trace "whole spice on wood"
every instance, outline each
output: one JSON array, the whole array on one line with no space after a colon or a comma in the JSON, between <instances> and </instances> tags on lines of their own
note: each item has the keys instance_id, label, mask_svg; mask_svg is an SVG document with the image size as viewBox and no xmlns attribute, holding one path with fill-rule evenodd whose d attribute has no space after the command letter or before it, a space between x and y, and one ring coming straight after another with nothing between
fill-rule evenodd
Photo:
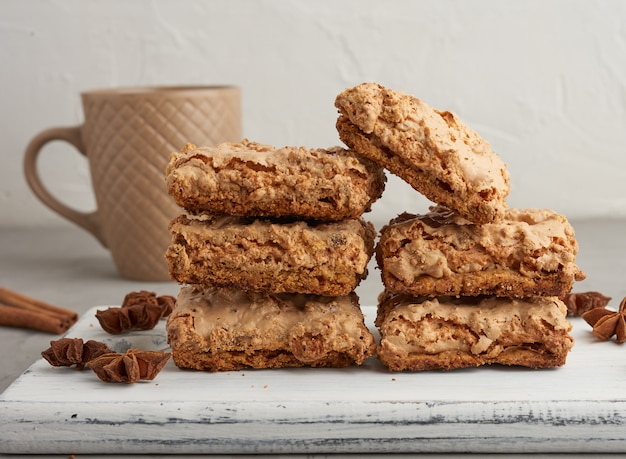
<instances>
[{"instance_id":1,"label":"whole spice on wood","mask_svg":"<svg viewBox=\"0 0 626 459\"><path fill-rule=\"evenodd\" d=\"M606 296L599 292L595 291L590 291L584 292L569 293L560 298L566 304L568 316L580 316L587 311L592 309L605 307L610 301L611 297Z\"/></svg>"},{"instance_id":2,"label":"whole spice on wood","mask_svg":"<svg viewBox=\"0 0 626 459\"><path fill-rule=\"evenodd\" d=\"M55 341L51 341L48 349L42 352L42 357L53 366L71 366L75 365L77 370L82 370L87 362L104 354L112 352L105 343L93 340L89 340L85 342L80 338L62 338Z\"/></svg>"},{"instance_id":3,"label":"whole spice on wood","mask_svg":"<svg viewBox=\"0 0 626 459\"><path fill-rule=\"evenodd\" d=\"M112 307L102 311L98 310L96 313L96 317L103 329L109 333L113 334L117 334L134 329L146 330L153 329L161 318L165 317L171 313L175 300L172 296L165 295L157 297L154 292L140 291L138 292L132 292L126 295L122 303L121 307Z\"/></svg>"},{"instance_id":4,"label":"whole spice on wood","mask_svg":"<svg viewBox=\"0 0 626 459\"><path fill-rule=\"evenodd\" d=\"M165 365L172 354L160 351L144 351L137 349L130 349L123 354L115 353L105 354L92 360L87 363L87 367L91 368L102 381L109 382L118 382L133 383L139 380L151 380L155 378Z\"/></svg>"},{"instance_id":5,"label":"whole spice on wood","mask_svg":"<svg viewBox=\"0 0 626 459\"><path fill-rule=\"evenodd\" d=\"M173 310L175 306L175 297L167 295L163 295L158 297L157 298L157 303L161 306L162 312L161 318L169 316Z\"/></svg>"},{"instance_id":6,"label":"whole spice on wood","mask_svg":"<svg viewBox=\"0 0 626 459\"><path fill-rule=\"evenodd\" d=\"M614 334L616 337L616 342L620 344L626 342L626 297L621 302L617 311L609 310L603 307L590 310L584 313L582 317L586 322L592 326L592 333L598 338L602 340L609 340Z\"/></svg>"}]
</instances>

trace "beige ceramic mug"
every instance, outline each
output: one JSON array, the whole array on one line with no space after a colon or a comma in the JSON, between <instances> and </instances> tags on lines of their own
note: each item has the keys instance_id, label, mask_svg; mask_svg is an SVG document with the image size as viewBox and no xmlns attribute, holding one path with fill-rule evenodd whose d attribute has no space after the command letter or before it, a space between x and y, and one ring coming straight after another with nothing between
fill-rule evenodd
<instances>
[{"instance_id":1,"label":"beige ceramic mug","mask_svg":"<svg viewBox=\"0 0 626 459\"><path fill-rule=\"evenodd\" d=\"M164 253L170 242L168 227L171 220L181 212L167 193L164 179L165 171L171 152L179 150L188 142L201 146L211 146L222 142L241 140L241 110L240 89L228 86L207 86L203 87L155 87L104 89L81 93L85 121L81 126L49 129L37 135L27 147L24 160L25 175L31 189L42 202L64 217L93 234L110 252L120 275L130 279L148 281L163 281L169 279ZM88 159L97 208L91 213L80 212L65 205L52 195L43 184L36 166L37 159L44 144L54 140L66 140Z\"/></svg>"}]
</instances>

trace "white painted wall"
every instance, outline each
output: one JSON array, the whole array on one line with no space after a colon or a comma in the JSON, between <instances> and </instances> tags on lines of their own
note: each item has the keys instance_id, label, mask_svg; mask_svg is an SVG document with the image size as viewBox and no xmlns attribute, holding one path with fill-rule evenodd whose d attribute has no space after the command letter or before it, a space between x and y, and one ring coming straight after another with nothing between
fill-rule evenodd
<instances>
[{"instance_id":1,"label":"white painted wall","mask_svg":"<svg viewBox=\"0 0 626 459\"><path fill-rule=\"evenodd\" d=\"M30 138L46 127L81 123L80 90L125 85L236 84L243 89L244 136L267 144L324 147L340 143L335 130L334 96L345 88L366 81L378 81L387 86L412 93L438 109L451 109L492 143L494 148L508 164L512 178L511 207L550 207L572 218L626 215L626 2L618 0L295 0L187 0L183 1L161 0L1 0L0 9L0 226L70 225L42 205L28 189L22 173L22 154ZM84 211L94 206L86 162L66 144L54 143L47 147L40 162L47 184L67 202ZM403 210L426 211L427 201L392 176L383 199L375 205L372 220L385 221Z\"/></svg>"}]
</instances>

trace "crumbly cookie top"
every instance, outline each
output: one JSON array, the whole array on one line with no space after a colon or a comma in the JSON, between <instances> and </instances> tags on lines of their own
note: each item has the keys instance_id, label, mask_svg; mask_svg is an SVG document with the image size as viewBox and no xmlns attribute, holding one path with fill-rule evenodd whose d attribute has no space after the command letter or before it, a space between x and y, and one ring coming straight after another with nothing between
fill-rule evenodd
<instances>
[{"instance_id":1,"label":"crumbly cookie top","mask_svg":"<svg viewBox=\"0 0 626 459\"><path fill-rule=\"evenodd\" d=\"M372 224L362 218L354 219L346 219L336 222L323 222L282 219L270 219L246 217L219 216L204 213L196 215L183 214L176 218L171 225L175 225L177 229L184 232L187 225L192 231L206 235L211 235L211 240L218 244L221 240L228 243L234 235L248 239L282 246L289 246L293 243L301 243L300 237L312 239L329 240L335 245L345 245L347 237L351 241L361 241L365 238L373 238L375 231Z\"/></svg>"},{"instance_id":2,"label":"crumbly cookie top","mask_svg":"<svg viewBox=\"0 0 626 459\"><path fill-rule=\"evenodd\" d=\"M359 308L355 294L346 296L332 297L296 294L273 294L255 293L232 289L195 289L192 285L181 288L177 301L177 305L169 320L182 315L191 315L194 319L195 330L200 336L208 338L215 336L214 345L224 351L241 349L242 343L249 342L257 348L265 347L272 343L289 341L289 335L301 335L305 330L313 335L322 334L326 343L332 343L332 348L339 350L343 347L348 349L361 340L364 332L363 316ZM233 337L231 341L218 339L226 335Z\"/></svg>"},{"instance_id":3,"label":"crumbly cookie top","mask_svg":"<svg viewBox=\"0 0 626 459\"><path fill-rule=\"evenodd\" d=\"M325 164L331 162L337 167L342 167L346 169L354 169L363 174L367 174L368 170L362 158L355 156L355 152L336 146L324 149L309 149L305 147L289 146L278 148L245 139L240 142L227 142L211 147L198 147L192 144L188 144L179 152L172 153L166 171L166 175L190 162L199 161L206 163L210 163L212 167L218 169L226 166L234 160L256 164L265 167L276 167L278 171L292 169L297 170L301 169L302 164L306 164L305 169L316 168L323 172Z\"/></svg>"},{"instance_id":4,"label":"crumbly cookie top","mask_svg":"<svg viewBox=\"0 0 626 459\"><path fill-rule=\"evenodd\" d=\"M572 325L566 318L567 307L556 297L535 297L528 299L485 297L464 297L412 298L402 295L387 295L382 301L389 304L381 306L387 313L376 322L390 330L384 329L385 339L392 343L396 340L398 345L404 348L403 352L421 352L433 354L466 346L465 350L475 354L484 353L495 341L504 344L514 344L514 339L523 341L528 329L543 330L547 327L552 331L570 332ZM426 327L420 328L420 337L413 342L414 349L405 349L407 343L402 339L403 333L388 332L407 322L417 323L423 320L432 321L436 324L432 328ZM477 339L470 343L460 343L450 337L442 335L443 331L437 324L440 320L468 328Z\"/></svg>"}]
</instances>

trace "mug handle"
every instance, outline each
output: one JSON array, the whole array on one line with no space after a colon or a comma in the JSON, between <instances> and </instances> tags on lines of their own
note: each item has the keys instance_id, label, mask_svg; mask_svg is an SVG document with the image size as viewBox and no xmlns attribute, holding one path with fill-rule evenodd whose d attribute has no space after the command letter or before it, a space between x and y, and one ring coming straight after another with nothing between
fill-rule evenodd
<instances>
[{"instance_id":1,"label":"mug handle","mask_svg":"<svg viewBox=\"0 0 626 459\"><path fill-rule=\"evenodd\" d=\"M49 142L56 140L64 140L73 145L82 155L86 157L81 133L82 126L71 127L51 128L43 131L33 138L26 149L24 160L24 171L27 182L34 194L48 207L62 216L81 227L90 233L105 247L107 246L102 234L97 210L89 213L76 211L62 203L47 190L40 178L36 165L38 157L43 147Z\"/></svg>"}]
</instances>

